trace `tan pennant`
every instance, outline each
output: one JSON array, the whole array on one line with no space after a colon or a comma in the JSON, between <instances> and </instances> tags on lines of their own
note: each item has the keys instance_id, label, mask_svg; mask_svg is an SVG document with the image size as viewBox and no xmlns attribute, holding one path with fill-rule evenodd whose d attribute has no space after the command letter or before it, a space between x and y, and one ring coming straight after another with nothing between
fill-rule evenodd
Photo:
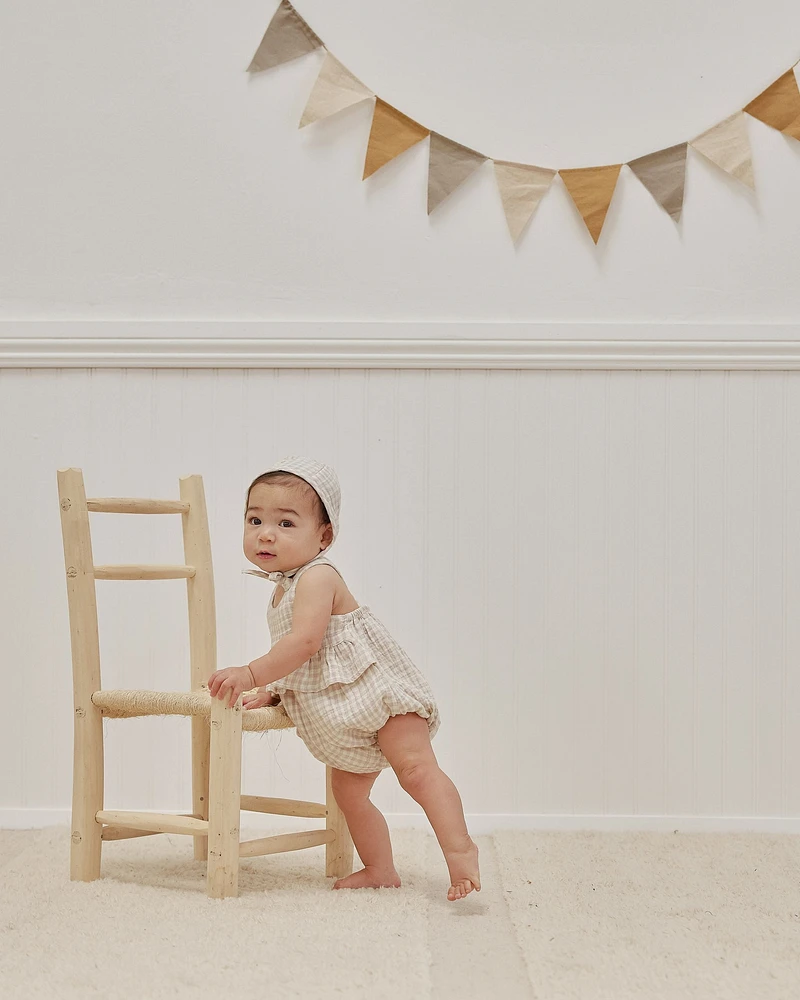
<instances>
[{"instance_id":1,"label":"tan pennant","mask_svg":"<svg viewBox=\"0 0 800 1000\"><path fill-rule=\"evenodd\" d=\"M362 180L370 176L387 163L429 135L430 131L404 115L378 97L376 99Z\"/></svg>"},{"instance_id":2,"label":"tan pennant","mask_svg":"<svg viewBox=\"0 0 800 1000\"><path fill-rule=\"evenodd\" d=\"M680 220L684 196L687 142L630 161L628 165L641 182L676 223Z\"/></svg>"},{"instance_id":3,"label":"tan pennant","mask_svg":"<svg viewBox=\"0 0 800 1000\"><path fill-rule=\"evenodd\" d=\"M559 172L595 243L597 244L616 185L622 164L588 168L563 169Z\"/></svg>"},{"instance_id":4,"label":"tan pennant","mask_svg":"<svg viewBox=\"0 0 800 1000\"><path fill-rule=\"evenodd\" d=\"M753 101L744 108L745 112L778 130L783 131L793 124L800 114L800 92L793 69L790 69Z\"/></svg>"},{"instance_id":5,"label":"tan pennant","mask_svg":"<svg viewBox=\"0 0 800 1000\"><path fill-rule=\"evenodd\" d=\"M545 168L505 161L494 160L495 175L512 241L516 243L544 195L549 188L556 171Z\"/></svg>"},{"instance_id":6,"label":"tan pennant","mask_svg":"<svg viewBox=\"0 0 800 1000\"><path fill-rule=\"evenodd\" d=\"M435 132L430 132L430 139L428 190L428 215L459 186L481 165L488 159L485 155L446 138Z\"/></svg>"},{"instance_id":7,"label":"tan pennant","mask_svg":"<svg viewBox=\"0 0 800 1000\"><path fill-rule=\"evenodd\" d=\"M326 118L348 107L374 97L374 93L366 87L337 60L328 52L298 126L303 127L310 123Z\"/></svg>"},{"instance_id":8,"label":"tan pennant","mask_svg":"<svg viewBox=\"0 0 800 1000\"><path fill-rule=\"evenodd\" d=\"M260 72L302 56L322 46L322 42L287 0L282 0L269 24L261 42L248 68L248 72Z\"/></svg>"},{"instance_id":9,"label":"tan pennant","mask_svg":"<svg viewBox=\"0 0 800 1000\"><path fill-rule=\"evenodd\" d=\"M750 147L744 113L740 111L730 116L722 122L690 141L689 145L721 169L754 190L755 188Z\"/></svg>"}]
</instances>

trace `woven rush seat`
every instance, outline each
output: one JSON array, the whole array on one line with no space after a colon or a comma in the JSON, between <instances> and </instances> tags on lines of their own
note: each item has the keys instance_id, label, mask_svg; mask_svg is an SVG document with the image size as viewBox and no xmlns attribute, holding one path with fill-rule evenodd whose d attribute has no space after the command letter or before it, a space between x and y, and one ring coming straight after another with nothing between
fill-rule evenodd
<instances>
[{"instance_id":1,"label":"woven rush seat","mask_svg":"<svg viewBox=\"0 0 800 1000\"><path fill-rule=\"evenodd\" d=\"M147 690L123 690L105 689L94 692L91 697L92 703L101 710L103 717L116 719L147 716L202 716L211 718L211 698L208 688L196 692L162 692ZM295 728L282 705L253 709L241 710L242 731L263 731Z\"/></svg>"}]
</instances>

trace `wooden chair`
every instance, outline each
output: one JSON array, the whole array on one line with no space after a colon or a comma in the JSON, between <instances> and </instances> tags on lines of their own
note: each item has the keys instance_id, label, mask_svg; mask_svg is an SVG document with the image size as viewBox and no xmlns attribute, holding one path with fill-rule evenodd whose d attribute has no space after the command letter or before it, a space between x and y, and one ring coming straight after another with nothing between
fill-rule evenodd
<instances>
[{"instance_id":1,"label":"wooden chair","mask_svg":"<svg viewBox=\"0 0 800 1000\"><path fill-rule=\"evenodd\" d=\"M241 795L242 732L292 728L292 723L281 706L242 711L241 697L233 708L210 696L206 682L216 668L216 614L209 532L202 477L196 474L179 479L180 500L125 498L86 499L82 470L71 468L57 470L70 623L74 697L74 752L70 879L90 882L100 877L102 842L163 833L187 834L194 838L194 859L207 861L207 894L215 899L238 895L239 859L326 845L326 876L344 877L353 871L353 845L346 822L332 795L330 766L326 768L326 803ZM190 650L190 692L103 690L101 680L95 580L187 579ZM192 779L192 812L179 814L105 810L103 718L126 718L148 715L191 715ZM181 514L186 565L94 565L88 513ZM325 828L239 842L240 811L325 818Z\"/></svg>"}]
</instances>

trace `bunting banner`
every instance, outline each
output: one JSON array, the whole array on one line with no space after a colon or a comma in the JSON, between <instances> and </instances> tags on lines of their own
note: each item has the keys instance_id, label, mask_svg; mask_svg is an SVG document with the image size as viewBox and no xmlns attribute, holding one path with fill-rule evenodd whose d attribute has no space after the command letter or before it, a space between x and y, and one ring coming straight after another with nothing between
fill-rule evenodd
<instances>
[{"instance_id":1,"label":"bunting banner","mask_svg":"<svg viewBox=\"0 0 800 1000\"><path fill-rule=\"evenodd\" d=\"M689 145L733 177L755 190L750 148L744 114L741 110L690 141Z\"/></svg>"},{"instance_id":2,"label":"bunting banner","mask_svg":"<svg viewBox=\"0 0 800 1000\"><path fill-rule=\"evenodd\" d=\"M366 179L387 163L428 136L430 131L404 115L377 97L376 100L362 179Z\"/></svg>"},{"instance_id":3,"label":"bunting banner","mask_svg":"<svg viewBox=\"0 0 800 1000\"><path fill-rule=\"evenodd\" d=\"M428 204L427 209L429 214L479 167L489 158L486 156L431 131L430 137L428 189Z\"/></svg>"},{"instance_id":4,"label":"bunting banner","mask_svg":"<svg viewBox=\"0 0 800 1000\"><path fill-rule=\"evenodd\" d=\"M661 206L677 224L679 220L683 203L685 180L685 170L687 142L650 154L629 162L628 166Z\"/></svg>"},{"instance_id":5,"label":"bunting banner","mask_svg":"<svg viewBox=\"0 0 800 1000\"><path fill-rule=\"evenodd\" d=\"M768 125L796 139L800 138L798 127L800 123L800 92L793 69L790 69L753 101L745 107L744 111Z\"/></svg>"},{"instance_id":6,"label":"bunting banner","mask_svg":"<svg viewBox=\"0 0 800 1000\"><path fill-rule=\"evenodd\" d=\"M598 244L623 165L628 167L664 212L678 225L683 211L688 149L692 149L716 167L754 191L755 184L745 115L755 118L794 141L800 141L800 90L795 70L797 62L744 107L694 138L618 164L562 169L494 159L413 120L375 94L332 55L289 1L281 0L246 71L251 74L266 71L320 49L326 54L300 120L300 129L367 100L374 102L362 179L366 180L388 163L425 139L429 139L427 194L428 216L490 159L510 237L516 246L556 176L560 177L594 243Z\"/></svg>"},{"instance_id":7,"label":"bunting banner","mask_svg":"<svg viewBox=\"0 0 800 1000\"><path fill-rule=\"evenodd\" d=\"M323 64L316 82L303 113L299 125L300 129L313 122L323 119L349 107L368 99L372 99L375 95L344 67L341 63L328 53Z\"/></svg>"},{"instance_id":8,"label":"bunting banner","mask_svg":"<svg viewBox=\"0 0 800 1000\"><path fill-rule=\"evenodd\" d=\"M493 160L495 175L512 241L516 243L549 187L557 172L550 169L505 161Z\"/></svg>"},{"instance_id":9,"label":"bunting banner","mask_svg":"<svg viewBox=\"0 0 800 1000\"><path fill-rule=\"evenodd\" d=\"M559 171L561 177L596 245L597 244L613 195L622 164L610 166L564 169Z\"/></svg>"},{"instance_id":10,"label":"bunting banner","mask_svg":"<svg viewBox=\"0 0 800 1000\"><path fill-rule=\"evenodd\" d=\"M322 46L322 42L287 0L281 1L248 68L248 72L257 72L269 69L302 56Z\"/></svg>"}]
</instances>

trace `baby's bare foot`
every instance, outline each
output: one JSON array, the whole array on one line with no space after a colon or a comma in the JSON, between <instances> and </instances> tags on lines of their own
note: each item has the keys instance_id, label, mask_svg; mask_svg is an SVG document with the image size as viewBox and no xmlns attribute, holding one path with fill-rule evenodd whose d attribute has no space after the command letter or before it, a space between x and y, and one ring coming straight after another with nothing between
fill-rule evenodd
<instances>
[{"instance_id":1,"label":"baby's bare foot","mask_svg":"<svg viewBox=\"0 0 800 1000\"><path fill-rule=\"evenodd\" d=\"M382 870L366 867L359 871L335 882L333 889L348 889L390 887L400 888L401 881L395 869Z\"/></svg>"},{"instance_id":2,"label":"baby's bare foot","mask_svg":"<svg viewBox=\"0 0 800 1000\"><path fill-rule=\"evenodd\" d=\"M447 896L448 900L453 901L463 898L474 890L480 891L481 887L478 860L478 846L469 838L469 846L460 851L451 851L445 855L451 880L451 884Z\"/></svg>"}]
</instances>

